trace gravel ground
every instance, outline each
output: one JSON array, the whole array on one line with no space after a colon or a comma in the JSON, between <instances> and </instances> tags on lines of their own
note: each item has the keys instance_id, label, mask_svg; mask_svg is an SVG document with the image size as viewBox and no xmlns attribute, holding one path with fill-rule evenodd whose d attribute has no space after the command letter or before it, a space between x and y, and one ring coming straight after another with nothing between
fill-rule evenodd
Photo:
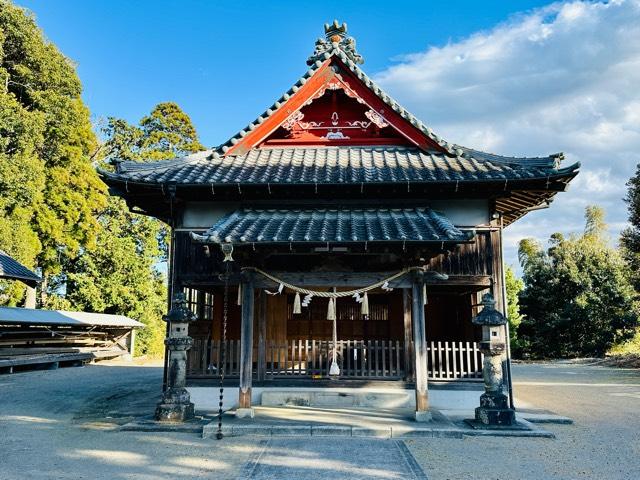
<instances>
[{"instance_id":1,"label":"gravel ground","mask_svg":"<svg viewBox=\"0 0 640 480\"><path fill-rule=\"evenodd\" d=\"M470 437L463 440L439 439L406 442L413 454L431 479L603 479L612 480L623 479L636 480L640 478L640 371L563 363L515 365L513 373L515 381L514 390L517 398L540 409L573 418L574 425L549 425L544 427L556 434L557 439Z\"/></svg>"},{"instance_id":2,"label":"gravel ground","mask_svg":"<svg viewBox=\"0 0 640 480\"><path fill-rule=\"evenodd\" d=\"M161 384L161 368L157 366L134 366L112 362L88 367L31 372L0 376L0 479L96 479L235 478L260 447L258 440L250 437L228 438L221 442L200 439L193 433L153 433L119 432L116 426L153 411ZM514 366L516 397L540 409L571 417L575 420L575 425L547 426L557 435L557 439L474 437L463 439L425 439L405 441L429 479L640 479L640 371L574 364L549 363ZM353 452L351 468L359 468L361 456L350 439L334 439L338 448ZM325 469L318 471L319 478L337 478Z\"/></svg>"},{"instance_id":3,"label":"gravel ground","mask_svg":"<svg viewBox=\"0 0 640 480\"><path fill-rule=\"evenodd\" d=\"M256 447L249 440L228 439L223 442L199 439L196 434L119 432L115 428L137 416L150 414L155 407L161 387L162 369L156 366L132 366L111 362L79 368L66 368L53 371L37 371L0 376L0 480L37 479L119 479L218 478L223 479L235 477Z\"/></svg>"}]
</instances>

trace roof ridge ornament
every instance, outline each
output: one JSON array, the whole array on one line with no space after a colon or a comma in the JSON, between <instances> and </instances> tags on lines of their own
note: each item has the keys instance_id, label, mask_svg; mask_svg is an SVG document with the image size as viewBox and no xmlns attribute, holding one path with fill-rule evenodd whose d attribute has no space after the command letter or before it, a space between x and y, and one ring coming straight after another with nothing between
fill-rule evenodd
<instances>
[{"instance_id":1,"label":"roof ridge ornament","mask_svg":"<svg viewBox=\"0 0 640 480\"><path fill-rule=\"evenodd\" d=\"M364 60L362 56L356 52L356 42L354 38L347 35L347 23L340 24L336 19L333 23L324 25L325 39L319 38L316 40L314 53L308 59L306 64L311 65L319 60L322 61L328 59L330 55L339 49L350 60L357 64L363 64Z\"/></svg>"}]
</instances>

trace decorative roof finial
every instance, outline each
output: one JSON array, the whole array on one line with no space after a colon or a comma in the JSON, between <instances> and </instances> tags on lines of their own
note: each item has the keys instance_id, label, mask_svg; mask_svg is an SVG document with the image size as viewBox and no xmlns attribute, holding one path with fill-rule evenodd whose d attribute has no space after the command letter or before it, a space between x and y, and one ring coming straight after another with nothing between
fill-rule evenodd
<instances>
[{"instance_id":1,"label":"decorative roof finial","mask_svg":"<svg viewBox=\"0 0 640 480\"><path fill-rule=\"evenodd\" d=\"M307 64L311 65L319 60L323 61L329 57L325 54L332 55L340 51L350 60L358 64L364 63L363 57L357 53L355 38L347 36L347 23L340 24L338 20L334 20L332 24L324 24L325 39L319 38L315 43L315 52L307 59Z\"/></svg>"},{"instance_id":2,"label":"decorative roof finial","mask_svg":"<svg viewBox=\"0 0 640 480\"><path fill-rule=\"evenodd\" d=\"M338 21L339 20L334 20L332 24L324 24L325 35L327 40L333 43L340 43L341 40L346 37L347 29L347 24L343 22L341 26Z\"/></svg>"}]
</instances>

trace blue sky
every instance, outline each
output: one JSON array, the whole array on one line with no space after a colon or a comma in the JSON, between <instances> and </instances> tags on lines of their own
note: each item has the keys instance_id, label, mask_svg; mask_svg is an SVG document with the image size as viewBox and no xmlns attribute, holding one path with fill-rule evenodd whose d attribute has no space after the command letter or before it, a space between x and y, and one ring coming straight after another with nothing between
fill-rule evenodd
<instances>
[{"instance_id":1,"label":"blue sky","mask_svg":"<svg viewBox=\"0 0 640 480\"><path fill-rule=\"evenodd\" d=\"M640 0L543 2L533 1L375 1L271 2L71 0L41 1L15 0L34 12L47 37L77 64L87 102L96 120L113 115L135 123L161 101L175 101L191 116L205 146L217 145L246 125L291 86L307 68L305 62L326 21L346 21L365 60L364 69L390 94L445 139L467 146L506 155L543 155L563 151L568 163L581 161L581 172L567 193L559 194L550 209L531 213L505 230L506 262L516 264L517 241L532 236L543 242L556 230L568 234L582 231L584 206L595 203L606 208L613 242L626 223L625 185L640 159Z\"/></svg>"},{"instance_id":2,"label":"blue sky","mask_svg":"<svg viewBox=\"0 0 640 480\"><path fill-rule=\"evenodd\" d=\"M315 39L323 34L322 25L335 19L347 22L365 58L365 69L372 74L386 69L399 56L424 49L429 45L441 45L479 30L489 28L513 14L543 4L537 1L452 2L442 1L429 2L375 1L271 2L72 0L40 1L17 1L32 11L46 34L67 56L75 61L84 87L84 97L95 117L115 116L136 122L160 101L176 101L193 118L204 145L213 146L222 142L252 120L293 84L306 69L305 60L312 51Z\"/></svg>"}]
</instances>

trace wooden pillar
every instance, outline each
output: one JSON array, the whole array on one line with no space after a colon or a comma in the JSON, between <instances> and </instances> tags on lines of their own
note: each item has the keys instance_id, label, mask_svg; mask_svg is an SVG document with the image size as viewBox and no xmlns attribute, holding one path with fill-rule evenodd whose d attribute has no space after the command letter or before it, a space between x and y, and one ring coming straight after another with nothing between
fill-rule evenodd
<instances>
[{"instance_id":1,"label":"wooden pillar","mask_svg":"<svg viewBox=\"0 0 640 480\"><path fill-rule=\"evenodd\" d=\"M266 348L266 337L267 327L266 323L267 309L267 298L266 293L262 288L258 295L258 381L264 381L266 376L266 361L267 357Z\"/></svg>"},{"instance_id":2,"label":"wooden pillar","mask_svg":"<svg viewBox=\"0 0 640 480\"><path fill-rule=\"evenodd\" d=\"M404 354L405 376L405 381L413 381L414 377L414 369L413 362L414 364L412 338L412 314L410 289L405 288L402 290L403 304L403 314L404 336Z\"/></svg>"},{"instance_id":3,"label":"wooden pillar","mask_svg":"<svg viewBox=\"0 0 640 480\"><path fill-rule=\"evenodd\" d=\"M253 276L247 273L241 285L242 290L241 321L240 373L239 390L239 406L237 412L237 417L253 417L253 411L251 407L251 398L253 351L253 334L254 312L254 289Z\"/></svg>"},{"instance_id":4,"label":"wooden pillar","mask_svg":"<svg viewBox=\"0 0 640 480\"><path fill-rule=\"evenodd\" d=\"M415 271L412 289L412 307L411 312L415 358L415 368L414 372L415 376L416 410L415 415L416 421L422 422L431 420L431 415L429 411L428 390L428 386L427 377L428 377L426 332L424 303L425 303L423 287L424 283L424 276L422 271Z\"/></svg>"}]
</instances>

